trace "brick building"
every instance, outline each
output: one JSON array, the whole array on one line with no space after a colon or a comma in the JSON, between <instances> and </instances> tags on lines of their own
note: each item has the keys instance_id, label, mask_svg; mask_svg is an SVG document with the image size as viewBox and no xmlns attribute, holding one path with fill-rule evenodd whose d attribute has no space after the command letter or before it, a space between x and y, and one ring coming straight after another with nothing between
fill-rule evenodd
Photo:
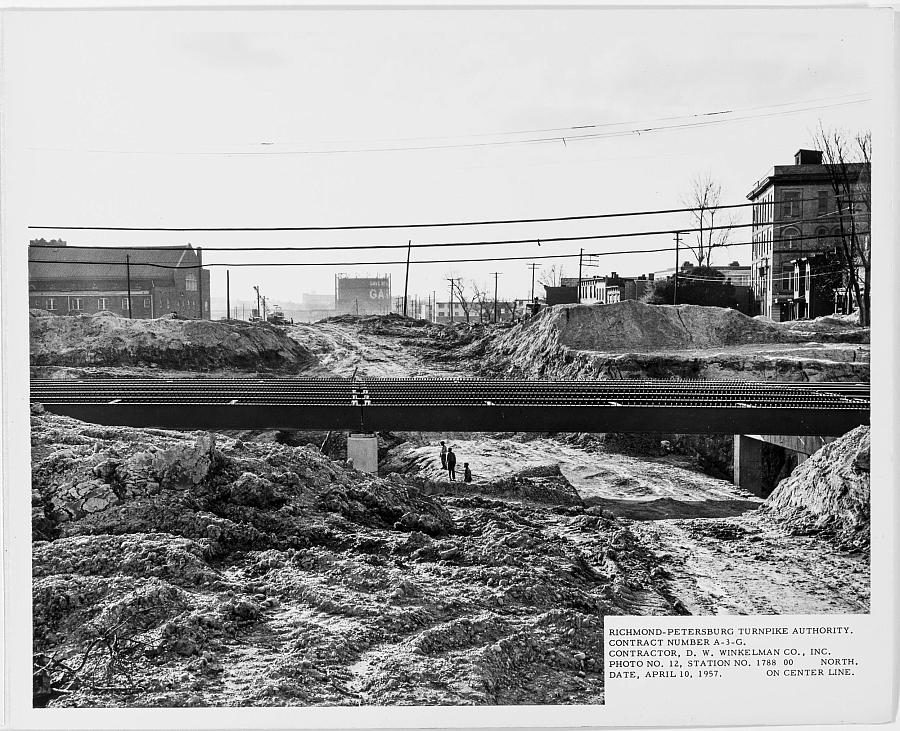
<instances>
[{"instance_id":1,"label":"brick building","mask_svg":"<svg viewBox=\"0 0 900 731\"><path fill-rule=\"evenodd\" d=\"M124 249L94 248L69 248L63 242L43 243L33 241L29 247L29 307L60 315L91 314L106 310L126 317L151 318L174 312L182 317L210 319L210 282L208 270L200 269L198 252L189 245L154 249L137 247Z\"/></svg>"},{"instance_id":2,"label":"brick building","mask_svg":"<svg viewBox=\"0 0 900 731\"><path fill-rule=\"evenodd\" d=\"M822 164L822 151L801 149L795 154L794 165L774 166L766 176L757 181L746 197L752 202L760 204L753 207L751 283L756 313L776 321L791 319L795 313L793 283L794 261L819 252L834 250L841 236L839 209L847 206L835 198L828 166ZM868 164L851 162L847 167L848 182L853 188L866 183L869 172ZM861 210L845 211L844 216L864 214Z\"/></svg>"}]
</instances>

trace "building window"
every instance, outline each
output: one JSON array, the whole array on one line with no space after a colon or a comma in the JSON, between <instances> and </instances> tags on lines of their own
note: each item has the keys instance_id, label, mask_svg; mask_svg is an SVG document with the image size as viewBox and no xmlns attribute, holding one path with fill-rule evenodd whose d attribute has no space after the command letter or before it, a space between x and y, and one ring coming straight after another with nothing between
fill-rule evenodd
<instances>
[{"instance_id":1,"label":"building window","mask_svg":"<svg viewBox=\"0 0 900 731\"><path fill-rule=\"evenodd\" d=\"M800 191L786 191L782 202L783 208L783 216L788 218L799 217L801 213L800 195L801 197Z\"/></svg>"},{"instance_id":2,"label":"building window","mask_svg":"<svg viewBox=\"0 0 900 731\"><path fill-rule=\"evenodd\" d=\"M828 211L828 191L818 191L818 205L817 210L819 214L826 214Z\"/></svg>"},{"instance_id":3,"label":"building window","mask_svg":"<svg viewBox=\"0 0 900 731\"><path fill-rule=\"evenodd\" d=\"M47 305L46 309L50 311L56 310L55 309L55 299L53 298L47 298Z\"/></svg>"},{"instance_id":4,"label":"building window","mask_svg":"<svg viewBox=\"0 0 900 731\"><path fill-rule=\"evenodd\" d=\"M128 310L129 308L129 298L127 297L123 297L121 301L121 306L123 310Z\"/></svg>"},{"instance_id":5,"label":"building window","mask_svg":"<svg viewBox=\"0 0 900 731\"><path fill-rule=\"evenodd\" d=\"M98 311L103 311L107 310L108 300L107 298L102 298L98 298Z\"/></svg>"},{"instance_id":6,"label":"building window","mask_svg":"<svg viewBox=\"0 0 900 731\"><path fill-rule=\"evenodd\" d=\"M192 273L186 275L185 280L185 287L187 291L197 291L198 287L197 282L197 276Z\"/></svg>"},{"instance_id":7,"label":"building window","mask_svg":"<svg viewBox=\"0 0 900 731\"><path fill-rule=\"evenodd\" d=\"M79 296L74 298L70 298L70 310L76 311L80 311L82 308L82 300Z\"/></svg>"},{"instance_id":8,"label":"building window","mask_svg":"<svg viewBox=\"0 0 900 731\"><path fill-rule=\"evenodd\" d=\"M151 298L146 296L143 300L143 305L145 309L150 309L151 307Z\"/></svg>"}]
</instances>

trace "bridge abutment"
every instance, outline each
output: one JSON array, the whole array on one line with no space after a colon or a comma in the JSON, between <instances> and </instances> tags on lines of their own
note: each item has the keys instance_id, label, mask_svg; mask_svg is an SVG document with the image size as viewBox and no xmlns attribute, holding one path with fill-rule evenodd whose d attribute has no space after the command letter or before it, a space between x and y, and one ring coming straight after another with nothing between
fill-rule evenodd
<instances>
[{"instance_id":1,"label":"bridge abutment","mask_svg":"<svg viewBox=\"0 0 900 731\"><path fill-rule=\"evenodd\" d=\"M351 460L355 469L373 474L378 474L378 443L376 434L367 434L351 433L348 438L347 445L347 459Z\"/></svg>"},{"instance_id":2,"label":"bridge abutment","mask_svg":"<svg viewBox=\"0 0 900 731\"><path fill-rule=\"evenodd\" d=\"M764 490L762 451L762 442L742 434L734 435L733 481L735 485L755 495L762 497Z\"/></svg>"},{"instance_id":3,"label":"bridge abutment","mask_svg":"<svg viewBox=\"0 0 900 731\"><path fill-rule=\"evenodd\" d=\"M735 434L734 439L734 484L749 492L760 497L767 497L779 481L824 445L837 439L831 436L801 436L758 434Z\"/></svg>"}]
</instances>

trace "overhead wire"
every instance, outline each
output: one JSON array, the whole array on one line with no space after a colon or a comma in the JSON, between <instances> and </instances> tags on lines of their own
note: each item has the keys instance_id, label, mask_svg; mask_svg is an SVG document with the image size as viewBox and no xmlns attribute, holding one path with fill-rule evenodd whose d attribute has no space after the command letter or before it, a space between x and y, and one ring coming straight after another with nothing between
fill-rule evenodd
<instances>
[{"instance_id":1,"label":"overhead wire","mask_svg":"<svg viewBox=\"0 0 900 731\"><path fill-rule=\"evenodd\" d=\"M652 209L611 213L605 213L550 217L507 219L492 219L469 221L453 221L422 223L361 224L330 226L279 226L257 227L163 227L141 226L91 226L29 225L28 229L55 230L129 231L150 232L286 232L402 229L500 225L531 223L548 223L671 214L698 211L700 206L662 209ZM703 211L734 209L768 205L772 202L758 201L749 203L729 204L702 207ZM814 198L795 199L799 202L808 202L818 200Z\"/></svg>"},{"instance_id":2,"label":"overhead wire","mask_svg":"<svg viewBox=\"0 0 900 731\"><path fill-rule=\"evenodd\" d=\"M678 247L670 246L655 248L576 253L561 253L544 255L514 256L421 260L412 260L414 265L431 264L458 264L501 261L542 260L564 258L576 258L580 256L607 256L666 252L675 251ZM398 260L365 261L303 262L204 262L203 268L219 267L318 266L344 267L348 266L375 265L383 266L406 265L406 259ZM98 260L83 260L79 261L47 259L35 259L30 263L63 264L71 265L88 264L119 265L124 266L126 262L114 262ZM165 269L196 269L201 268L199 264L183 265L170 265L147 262L130 261L130 266L150 266ZM759 242L746 241L727 244L726 248L752 245ZM821 236L792 237L791 242L809 240L821 240Z\"/></svg>"},{"instance_id":3,"label":"overhead wire","mask_svg":"<svg viewBox=\"0 0 900 731\"><path fill-rule=\"evenodd\" d=\"M861 99L736 117L720 118L676 124L633 128L619 131L582 134L555 134L545 137L460 143L403 146L289 150L131 150L97 149L73 150L79 152L98 154L162 155L187 156L226 156L230 157L253 156L308 156L337 155L458 149L467 149L528 144L563 143L638 135L662 131L686 129L795 114L868 102L872 99L868 97ZM43 151L73 152L63 148L31 148Z\"/></svg>"}]
</instances>

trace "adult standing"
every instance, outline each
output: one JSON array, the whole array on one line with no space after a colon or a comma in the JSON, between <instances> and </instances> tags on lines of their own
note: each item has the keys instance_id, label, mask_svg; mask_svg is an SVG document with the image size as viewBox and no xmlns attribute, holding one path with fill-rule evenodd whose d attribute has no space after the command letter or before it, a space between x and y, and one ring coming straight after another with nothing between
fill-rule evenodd
<instances>
[{"instance_id":1,"label":"adult standing","mask_svg":"<svg viewBox=\"0 0 900 731\"><path fill-rule=\"evenodd\" d=\"M441 460L442 470L447 470L447 449L445 441L441 441L441 451L440 456Z\"/></svg>"},{"instance_id":2,"label":"adult standing","mask_svg":"<svg viewBox=\"0 0 900 731\"><path fill-rule=\"evenodd\" d=\"M455 481L455 476L456 456L451 447L448 450L446 457L446 462L450 481Z\"/></svg>"}]
</instances>

